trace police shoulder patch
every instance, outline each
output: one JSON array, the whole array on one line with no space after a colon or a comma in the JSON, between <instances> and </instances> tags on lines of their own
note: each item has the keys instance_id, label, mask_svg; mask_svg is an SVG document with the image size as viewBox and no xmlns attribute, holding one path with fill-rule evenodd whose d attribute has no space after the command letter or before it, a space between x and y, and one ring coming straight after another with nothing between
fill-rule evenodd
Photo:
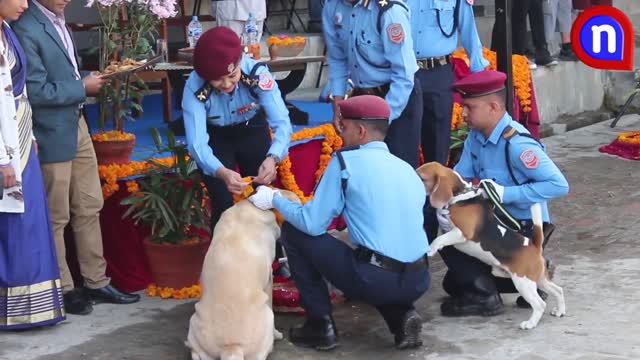
<instances>
[{"instance_id":1,"label":"police shoulder patch","mask_svg":"<svg viewBox=\"0 0 640 360\"><path fill-rule=\"evenodd\" d=\"M466 2L470 5L474 5L474 0L466 0Z\"/></svg>"},{"instance_id":2,"label":"police shoulder patch","mask_svg":"<svg viewBox=\"0 0 640 360\"><path fill-rule=\"evenodd\" d=\"M390 40L395 43L402 43L402 40L403 42L405 36L403 28L401 24L397 23L391 23L387 28L387 32Z\"/></svg>"},{"instance_id":3,"label":"police shoulder patch","mask_svg":"<svg viewBox=\"0 0 640 360\"><path fill-rule=\"evenodd\" d=\"M534 169L538 167L539 163L539 158L534 149L525 149L520 155L520 159L527 169Z\"/></svg>"},{"instance_id":4,"label":"police shoulder patch","mask_svg":"<svg viewBox=\"0 0 640 360\"><path fill-rule=\"evenodd\" d=\"M271 74L267 72L264 72L259 75L258 87L263 90L272 90L274 86L275 82L275 81L271 75Z\"/></svg>"}]
</instances>

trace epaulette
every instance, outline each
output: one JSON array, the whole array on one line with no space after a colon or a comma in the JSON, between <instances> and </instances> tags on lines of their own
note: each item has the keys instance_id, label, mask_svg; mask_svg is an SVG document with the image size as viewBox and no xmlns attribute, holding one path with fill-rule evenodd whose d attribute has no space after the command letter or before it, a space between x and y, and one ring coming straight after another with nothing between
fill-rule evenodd
<instances>
[{"instance_id":1,"label":"epaulette","mask_svg":"<svg viewBox=\"0 0 640 360\"><path fill-rule=\"evenodd\" d=\"M256 92L256 88L258 88L260 79L256 74L259 68L267 65L263 62L259 62L254 65L249 74L246 74L243 70L241 73L241 81L244 85L248 87L250 92L253 97L257 99L258 95Z\"/></svg>"},{"instance_id":2,"label":"epaulette","mask_svg":"<svg viewBox=\"0 0 640 360\"><path fill-rule=\"evenodd\" d=\"M382 17L384 13L390 9L395 5L399 5L403 7L407 12L409 9L405 3L401 1L393 0L377 0L376 2L380 9L378 14L377 23L377 29L378 33L381 33L382 27ZM367 7L370 0L365 0L364 7Z\"/></svg>"},{"instance_id":3,"label":"epaulette","mask_svg":"<svg viewBox=\"0 0 640 360\"><path fill-rule=\"evenodd\" d=\"M198 100L202 102L206 102L210 95L213 90L213 88L209 83L205 81L205 82L201 88L194 92L194 94Z\"/></svg>"}]
</instances>

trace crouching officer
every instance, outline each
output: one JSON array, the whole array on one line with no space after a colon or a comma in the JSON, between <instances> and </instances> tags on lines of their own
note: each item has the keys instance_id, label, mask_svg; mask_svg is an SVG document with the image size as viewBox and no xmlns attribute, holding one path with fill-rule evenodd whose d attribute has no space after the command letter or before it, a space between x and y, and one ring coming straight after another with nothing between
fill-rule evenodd
<instances>
[{"instance_id":1,"label":"crouching officer","mask_svg":"<svg viewBox=\"0 0 640 360\"><path fill-rule=\"evenodd\" d=\"M569 187L566 179L546 153L543 145L533 138L523 126L512 119L505 109L506 92L505 87L506 74L497 71L485 70L470 75L454 83L454 89L463 95L463 117L471 129L465 142L461 159L454 168L466 180L478 179L491 189L490 196L496 205L496 212L503 223L529 237L533 236L530 205L541 202L545 227L545 245L552 227L546 201L568 194ZM492 277L490 266L451 247L446 247L439 252L449 269L443 280L443 288L452 296L441 304L441 311L444 316L491 315L499 313L504 309L499 293L517 292L510 279ZM450 221L446 215L439 211L438 219L443 230L447 231L451 229ZM517 302L522 307L528 304L522 299Z\"/></svg>"},{"instance_id":2,"label":"crouching officer","mask_svg":"<svg viewBox=\"0 0 640 360\"><path fill-rule=\"evenodd\" d=\"M388 127L389 107L383 99L373 96L361 96L340 102L338 106L341 113L338 126L346 148L337 152L330 162L315 191L315 199L302 205L289 201L270 188L262 186L249 200L262 209L276 208L286 220L282 230L282 237L295 283L300 291L301 302L307 317L303 327L290 329L289 339L294 345L325 350L338 346L338 335L332 315L332 309L325 278L352 299L368 303L378 309L394 336L397 349L413 348L421 345L420 335L422 322L413 305L426 291L431 283L426 256L429 247L423 227L422 209L426 195L422 182L412 167L389 152L387 145L383 141ZM325 232L333 217L344 214L355 250Z\"/></svg>"},{"instance_id":3,"label":"crouching officer","mask_svg":"<svg viewBox=\"0 0 640 360\"><path fill-rule=\"evenodd\" d=\"M243 56L240 38L228 27L216 27L204 33L195 46L193 59L194 69L185 85L182 105L186 136L189 152L205 175L204 180L212 202L211 232L224 211L233 205L232 193L239 194L248 184L241 179L245 176L255 176L254 183L269 184L276 178L276 166L287 154L292 130L287 111L276 82L265 65ZM280 267L281 275L287 276L287 267ZM277 245L277 256L282 257L281 245ZM269 127L273 128L274 136L272 141Z\"/></svg>"},{"instance_id":4,"label":"crouching officer","mask_svg":"<svg viewBox=\"0 0 640 360\"><path fill-rule=\"evenodd\" d=\"M413 44L409 21L409 9L403 1L372 0L326 0L323 10L323 27L328 55L330 93L334 96L334 124L338 119L337 103L344 98L349 77L354 83L353 96L364 95L374 95L384 98L391 108L389 129L385 139L391 153L406 161L414 168L418 167L422 112L422 97L420 86L416 84L415 74L418 68L413 50Z\"/></svg>"}]
</instances>

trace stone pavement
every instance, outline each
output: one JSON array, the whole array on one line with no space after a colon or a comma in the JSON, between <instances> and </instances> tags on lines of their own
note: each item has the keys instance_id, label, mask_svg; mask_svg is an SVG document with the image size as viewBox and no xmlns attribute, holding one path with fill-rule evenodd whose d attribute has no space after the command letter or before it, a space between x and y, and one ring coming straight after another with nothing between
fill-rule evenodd
<instances>
[{"instance_id":1,"label":"stone pavement","mask_svg":"<svg viewBox=\"0 0 640 360\"><path fill-rule=\"evenodd\" d=\"M536 329L528 331L518 329L519 322L529 316L529 311L515 308L515 295L504 296L506 312L496 317L446 318L439 315L439 302L445 296L440 284L445 267L437 256L432 263L433 287L417 304L424 319L423 338L425 347L414 351L397 352L393 348L393 341L380 317L370 307L352 302L337 306L335 316L341 335L341 347L330 353L319 353L295 348L285 340L277 343L270 359L511 359L587 359L640 359L640 304L640 249L637 245L640 221L640 163L600 153L597 147L610 143L620 131L640 130L640 115L630 115L623 118L616 129L610 129L608 121L544 139L550 154L569 179L571 190L569 196L552 202L550 206L557 229L547 250L557 266L555 280L565 290L568 312L564 318L554 318L546 314ZM167 300L143 297L141 303L129 306L98 305L90 316L70 316L67 322L50 328L14 333L0 333L0 359L15 360L135 359L188 360L188 354L183 345L194 302ZM294 315L277 315L277 327L284 330L302 319Z\"/></svg>"}]
</instances>

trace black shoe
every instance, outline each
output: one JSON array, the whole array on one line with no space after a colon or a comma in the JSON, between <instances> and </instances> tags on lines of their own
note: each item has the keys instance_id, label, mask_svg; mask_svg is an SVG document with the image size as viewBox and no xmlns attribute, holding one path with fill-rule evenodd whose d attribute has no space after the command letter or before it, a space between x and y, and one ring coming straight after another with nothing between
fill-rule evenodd
<instances>
[{"instance_id":1,"label":"black shoe","mask_svg":"<svg viewBox=\"0 0 640 360\"><path fill-rule=\"evenodd\" d=\"M519 296L516 300L517 307L525 309L530 309L531 305L521 296ZM548 297L548 294L545 292L541 290L537 290L539 295L545 302Z\"/></svg>"},{"instance_id":2,"label":"black shoe","mask_svg":"<svg viewBox=\"0 0 640 360\"><path fill-rule=\"evenodd\" d=\"M76 288L62 295L64 304L65 312L69 314L80 315L86 315L92 312L93 308L89 300L84 292L80 288Z\"/></svg>"},{"instance_id":3,"label":"black shoe","mask_svg":"<svg viewBox=\"0 0 640 360\"><path fill-rule=\"evenodd\" d=\"M536 57L536 58L535 62L537 66L544 66L548 67L558 65L558 61L549 55L547 55L540 57Z\"/></svg>"},{"instance_id":4,"label":"black shoe","mask_svg":"<svg viewBox=\"0 0 640 360\"><path fill-rule=\"evenodd\" d=\"M419 347L423 345L423 343L420 337L422 326L422 320L418 313L414 310L410 310L404 317L400 325L399 332L395 334L395 345L398 350L406 349L410 349Z\"/></svg>"},{"instance_id":5,"label":"black shoe","mask_svg":"<svg viewBox=\"0 0 640 360\"><path fill-rule=\"evenodd\" d=\"M339 344L337 331L334 320L329 314L320 318L307 318L307 319L302 327L291 328L289 332L289 340L295 345L300 347L311 348L322 351L327 351L336 348Z\"/></svg>"},{"instance_id":6,"label":"black shoe","mask_svg":"<svg viewBox=\"0 0 640 360\"><path fill-rule=\"evenodd\" d=\"M575 61L573 62L579 61L571 45L572 44L562 44L562 46L561 50L559 54L559 59L562 61Z\"/></svg>"},{"instance_id":7,"label":"black shoe","mask_svg":"<svg viewBox=\"0 0 640 360\"><path fill-rule=\"evenodd\" d=\"M91 289L85 288L87 295L96 303L130 304L138 302L140 299L140 295L122 292L111 285L108 285L104 287L99 289Z\"/></svg>"},{"instance_id":8,"label":"black shoe","mask_svg":"<svg viewBox=\"0 0 640 360\"><path fill-rule=\"evenodd\" d=\"M472 295L466 294L461 297L453 297L446 300L441 304L441 312L443 316L451 317L466 316L491 316L499 314L504 311L502 300L499 294L484 296Z\"/></svg>"}]
</instances>

